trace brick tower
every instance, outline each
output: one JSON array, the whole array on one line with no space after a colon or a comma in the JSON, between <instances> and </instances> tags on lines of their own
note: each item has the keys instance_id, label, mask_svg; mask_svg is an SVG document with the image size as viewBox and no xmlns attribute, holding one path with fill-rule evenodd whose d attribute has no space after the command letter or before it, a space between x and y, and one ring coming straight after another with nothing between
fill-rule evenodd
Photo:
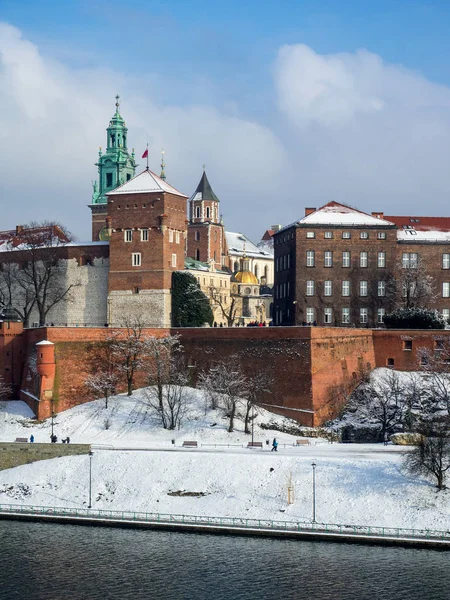
<instances>
[{"instance_id":1,"label":"brick tower","mask_svg":"<svg viewBox=\"0 0 450 600\"><path fill-rule=\"evenodd\" d=\"M136 165L134 149L130 155L127 148L128 130L124 120L119 112L119 96L116 96L116 111L109 123L107 130L107 147L106 152L102 154L102 148L100 148L98 161L95 165L98 167L99 179L93 185L93 192L92 201L89 206L92 212L92 240L96 242L100 239L104 241L108 239L108 228L104 225L107 214L107 193L134 177Z\"/></svg>"},{"instance_id":2,"label":"brick tower","mask_svg":"<svg viewBox=\"0 0 450 600\"><path fill-rule=\"evenodd\" d=\"M206 263L214 263L214 268L220 268L228 265L228 251L223 223L219 213L219 199L212 189L204 170L200 181L194 193L189 200L189 217L187 247L187 256Z\"/></svg>"},{"instance_id":3,"label":"brick tower","mask_svg":"<svg viewBox=\"0 0 450 600\"><path fill-rule=\"evenodd\" d=\"M147 169L114 190L107 193L108 203L107 227L110 244L110 263L108 301L108 324L115 326L123 325L125 320L138 318L149 327L168 327L171 323L171 283L173 271L184 269L186 226L185 214L187 197L171 186L147 168Z\"/></svg>"}]
</instances>

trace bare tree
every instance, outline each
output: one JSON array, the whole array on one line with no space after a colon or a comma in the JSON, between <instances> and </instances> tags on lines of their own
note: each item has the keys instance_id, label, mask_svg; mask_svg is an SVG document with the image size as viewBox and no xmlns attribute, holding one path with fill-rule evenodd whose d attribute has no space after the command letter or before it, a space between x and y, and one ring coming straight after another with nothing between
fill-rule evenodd
<instances>
[{"instance_id":1,"label":"bare tree","mask_svg":"<svg viewBox=\"0 0 450 600\"><path fill-rule=\"evenodd\" d=\"M127 395L132 396L135 373L144 366L148 350L148 345L143 334L144 324L142 317L136 317L134 318L127 318L123 321L124 335L116 337L112 346L112 351L118 366L118 371L124 375L127 383Z\"/></svg>"},{"instance_id":2,"label":"bare tree","mask_svg":"<svg viewBox=\"0 0 450 600\"><path fill-rule=\"evenodd\" d=\"M9 243L7 255L3 260L3 267L0 279L0 286L4 294L8 294L10 303L18 306L27 326L32 307L36 307L39 315L39 324L44 326L49 311L55 306L61 302L70 300L70 292L77 284L73 282L69 284L65 279L65 269L62 263L61 250L72 238L71 234L60 225L49 222L31 223L20 230Z\"/></svg>"},{"instance_id":3,"label":"bare tree","mask_svg":"<svg viewBox=\"0 0 450 600\"><path fill-rule=\"evenodd\" d=\"M273 392L274 381L270 374L265 371L260 371L247 378L248 384L248 390L245 402L245 416L244 420L245 430L246 435L251 433L249 425L251 418L254 418L254 413L250 418L250 414L254 412L256 407L260 406L263 400L267 403L267 396L272 394Z\"/></svg>"},{"instance_id":4,"label":"bare tree","mask_svg":"<svg viewBox=\"0 0 450 600\"><path fill-rule=\"evenodd\" d=\"M450 468L450 423L448 418L428 422L426 427L421 428L422 438L418 445L412 450L408 454L405 460L406 466L410 473L417 475L431 476L435 479L438 490L442 490L445 486L446 475Z\"/></svg>"},{"instance_id":5,"label":"bare tree","mask_svg":"<svg viewBox=\"0 0 450 600\"><path fill-rule=\"evenodd\" d=\"M180 336L176 335L159 338L151 337L146 340L146 355L149 359L148 364L148 370L147 383L151 386L155 386L156 394L158 402L159 411L163 420L163 427L167 428L164 419L165 415L164 400L164 386L171 384L175 374L175 368L179 361L179 353L183 350L179 340ZM189 379L188 377L183 385L187 385Z\"/></svg>"},{"instance_id":6,"label":"bare tree","mask_svg":"<svg viewBox=\"0 0 450 600\"><path fill-rule=\"evenodd\" d=\"M238 403L247 397L248 391L248 381L239 365L233 366L237 361L230 357L230 360L226 362L222 361L215 366L211 368L208 375L204 375L199 381L208 382L208 393L214 392L220 400L220 406L224 411L229 420L228 432L233 432L234 428L234 421Z\"/></svg>"},{"instance_id":7,"label":"bare tree","mask_svg":"<svg viewBox=\"0 0 450 600\"><path fill-rule=\"evenodd\" d=\"M429 274L428 269L426 264L418 254L414 253L405 253L405 258L397 265L396 270L397 275L392 285L395 285L397 301L398 306L404 308L417 308L428 307L436 298L435 283L433 277Z\"/></svg>"},{"instance_id":8,"label":"bare tree","mask_svg":"<svg viewBox=\"0 0 450 600\"><path fill-rule=\"evenodd\" d=\"M424 374L429 389L428 400L428 412L440 410L445 410L450 417L450 342L447 338L436 341L436 348L432 350L428 348L419 348L417 352L421 370Z\"/></svg>"},{"instance_id":9,"label":"bare tree","mask_svg":"<svg viewBox=\"0 0 450 600\"><path fill-rule=\"evenodd\" d=\"M351 405L356 411L358 417L367 419L368 421L378 425L380 432L380 436L382 440L386 439L387 434L397 426L401 425L403 421L406 404L405 399L405 388L398 373L394 371L387 371L383 375L371 379L357 388L352 396Z\"/></svg>"},{"instance_id":10,"label":"bare tree","mask_svg":"<svg viewBox=\"0 0 450 600\"><path fill-rule=\"evenodd\" d=\"M108 402L109 396L116 393L117 386L119 382L119 370L118 357L116 351L116 346L118 342L118 335L114 334L106 339L104 343L94 348L90 354L90 358L89 362L91 370L90 374L86 379L85 384L94 395L104 397L105 399L105 408L108 408Z\"/></svg>"},{"instance_id":11,"label":"bare tree","mask_svg":"<svg viewBox=\"0 0 450 600\"><path fill-rule=\"evenodd\" d=\"M228 327L232 327L236 321L239 310L239 299L235 296L228 296L223 288L219 288L213 285L209 286L209 295L211 304L213 309L218 308L223 317L227 322Z\"/></svg>"}]
</instances>

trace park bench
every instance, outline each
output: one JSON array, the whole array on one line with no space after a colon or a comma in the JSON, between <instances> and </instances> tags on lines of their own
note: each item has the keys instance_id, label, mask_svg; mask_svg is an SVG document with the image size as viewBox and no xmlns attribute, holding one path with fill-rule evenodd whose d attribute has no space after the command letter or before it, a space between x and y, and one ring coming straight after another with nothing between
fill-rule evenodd
<instances>
[{"instance_id":1,"label":"park bench","mask_svg":"<svg viewBox=\"0 0 450 600\"><path fill-rule=\"evenodd\" d=\"M296 441L296 445L298 446L303 445L310 445L310 443L308 439L297 439Z\"/></svg>"},{"instance_id":2,"label":"park bench","mask_svg":"<svg viewBox=\"0 0 450 600\"><path fill-rule=\"evenodd\" d=\"M19 437L15 439L15 442L22 443L28 443L28 438Z\"/></svg>"},{"instance_id":3,"label":"park bench","mask_svg":"<svg viewBox=\"0 0 450 600\"><path fill-rule=\"evenodd\" d=\"M182 447L198 447L198 445L197 441L183 441Z\"/></svg>"},{"instance_id":4,"label":"park bench","mask_svg":"<svg viewBox=\"0 0 450 600\"><path fill-rule=\"evenodd\" d=\"M263 447L263 443L261 442L248 442L247 448L261 448Z\"/></svg>"}]
</instances>

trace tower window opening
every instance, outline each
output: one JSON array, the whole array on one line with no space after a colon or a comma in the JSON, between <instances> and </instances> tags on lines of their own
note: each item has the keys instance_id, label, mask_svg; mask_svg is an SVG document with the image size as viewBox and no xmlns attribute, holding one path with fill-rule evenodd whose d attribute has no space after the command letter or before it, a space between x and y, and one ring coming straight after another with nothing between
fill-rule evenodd
<instances>
[{"instance_id":1,"label":"tower window opening","mask_svg":"<svg viewBox=\"0 0 450 600\"><path fill-rule=\"evenodd\" d=\"M196 260L200 261L200 251L198 248L196 251Z\"/></svg>"},{"instance_id":2,"label":"tower window opening","mask_svg":"<svg viewBox=\"0 0 450 600\"><path fill-rule=\"evenodd\" d=\"M206 209L206 216L209 220L210 216L210 209L208 206Z\"/></svg>"},{"instance_id":3,"label":"tower window opening","mask_svg":"<svg viewBox=\"0 0 450 600\"><path fill-rule=\"evenodd\" d=\"M111 134L110 137L111 142L111 146L114 146L115 144L115 134Z\"/></svg>"},{"instance_id":4,"label":"tower window opening","mask_svg":"<svg viewBox=\"0 0 450 600\"><path fill-rule=\"evenodd\" d=\"M131 178L131 174L128 173L127 176L127 180L128 182Z\"/></svg>"},{"instance_id":5,"label":"tower window opening","mask_svg":"<svg viewBox=\"0 0 450 600\"><path fill-rule=\"evenodd\" d=\"M200 207L196 207L196 218L200 218Z\"/></svg>"},{"instance_id":6,"label":"tower window opening","mask_svg":"<svg viewBox=\"0 0 450 600\"><path fill-rule=\"evenodd\" d=\"M201 232L197 231L195 233L195 240L198 241L200 240L200 233Z\"/></svg>"},{"instance_id":7,"label":"tower window opening","mask_svg":"<svg viewBox=\"0 0 450 600\"><path fill-rule=\"evenodd\" d=\"M113 182L113 174L111 173L107 173L106 176L106 187L111 187Z\"/></svg>"}]
</instances>

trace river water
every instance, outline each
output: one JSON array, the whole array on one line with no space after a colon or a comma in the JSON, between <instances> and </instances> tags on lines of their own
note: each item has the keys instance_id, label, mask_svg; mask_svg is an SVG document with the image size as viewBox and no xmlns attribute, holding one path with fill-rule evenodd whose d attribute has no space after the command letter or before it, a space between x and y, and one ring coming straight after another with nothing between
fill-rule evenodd
<instances>
[{"instance_id":1,"label":"river water","mask_svg":"<svg viewBox=\"0 0 450 600\"><path fill-rule=\"evenodd\" d=\"M142 600L270 600L274 599L337 600L448 600L450 596L450 556L448 552L273 539L206 535L8 521L0 521L0 600Z\"/></svg>"}]
</instances>

